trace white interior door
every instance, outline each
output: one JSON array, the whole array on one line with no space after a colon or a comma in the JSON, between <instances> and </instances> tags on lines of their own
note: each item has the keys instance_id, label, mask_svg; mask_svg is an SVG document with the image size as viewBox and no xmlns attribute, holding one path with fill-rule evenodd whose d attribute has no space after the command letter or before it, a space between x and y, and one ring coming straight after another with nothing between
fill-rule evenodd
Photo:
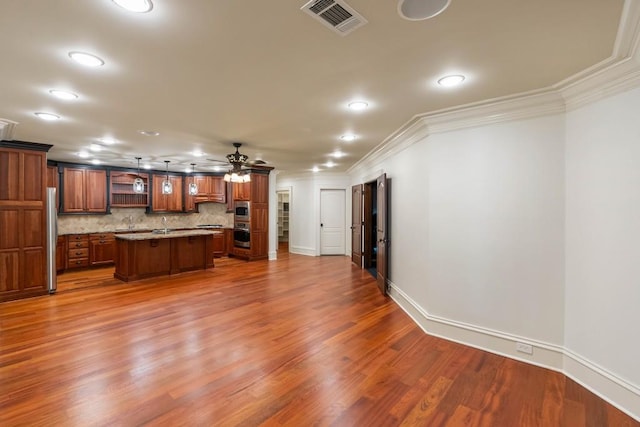
<instances>
[{"instance_id":1,"label":"white interior door","mask_svg":"<svg viewBox=\"0 0 640 427\"><path fill-rule=\"evenodd\" d=\"M320 251L321 255L345 255L345 243L346 239L345 234L345 208L346 204L345 190L321 190L320 211Z\"/></svg>"}]
</instances>

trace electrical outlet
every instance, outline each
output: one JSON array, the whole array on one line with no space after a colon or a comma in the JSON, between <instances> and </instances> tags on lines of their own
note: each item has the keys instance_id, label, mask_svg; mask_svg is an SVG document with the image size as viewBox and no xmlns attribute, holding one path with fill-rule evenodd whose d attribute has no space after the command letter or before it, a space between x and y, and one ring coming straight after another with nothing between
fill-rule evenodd
<instances>
[{"instance_id":1,"label":"electrical outlet","mask_svg":"<svg viewBox=\"0 0 640 427\"><path fill-rule=\"evenodd\" d=\"M516 351L523 353L525 353L531 355L533 354L533 349L532 345L527 344L518 342L516 344Z\"/></svg>"}]
</instances>

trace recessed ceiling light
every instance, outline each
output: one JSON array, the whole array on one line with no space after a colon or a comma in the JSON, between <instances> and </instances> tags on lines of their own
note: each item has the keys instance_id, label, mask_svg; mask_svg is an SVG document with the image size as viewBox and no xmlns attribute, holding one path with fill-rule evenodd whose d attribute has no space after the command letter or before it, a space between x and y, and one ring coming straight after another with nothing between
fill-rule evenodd
<instances>
[{"instance_id":1,"label":"recessed ceiling light","mask_svg":"<svg viewBox=\"0 0 640 427\"><path fill-rule=\"evenodd\" d=\"M52 90L49 91L49 93L57 98L64 100L73 100L78 98L78 95L74 93L66 91L52 89Z\"/></svg>"},{"instance_id":2,"label":"recessed ceiling light","mask_svg":"<svg viewBox=\"0 0 640 427\"><path fill-rule=\"evenodd\" d=\"M81 151L77 153L77 156L83 158L87 158L89 157L89 153L85 151Z\"/></svg>"},{"instance_id":3,"label":"recessed ceiling light","mask_svg":"<svg viewBox=\"0 0 640 427\"><path fill-rule=\"evenodd\" d=\"M400 0L398 7L398 13L402 18L413 21L429 19L443 12L449 5L451 0Z\"/></svg>"},{"instance_id":4,"label":"recessed ceiling light","mask_svg":"<svg viewBox=\"0 0 640 427\"><path fill-rule=\"evenodd\" d=\"M343 152L339 150L336 150L336 151L332 153L332 156L336 158L341 158L347 155Z\"/></svg>"},{"instance_id":5,"label":"recessed ceiling light","mask_svg":"<svg viewBox=\"0 0 640 427\"><path fill-rule=\"evenodd\" d=\"M319 167L315 166L310 170L314 173L320 172L318 171L320 170Z\"/></svg>"},{"instance_id":6,"label":"recessed ceiling light","mask_svg":"<svg viewBox=\"0 0 640 427\"><path fill-rule=\"evenodd\" d=\"M353 110L358 111L366 109L368 107L368 103L363 101L353 101L355 102L350 102L348 105L349 108Z\"/></svg>"},{"instance_id":7,"label":"recessed ceiling light","mask_svg":"<svg viewBox=\"0 0 640 427\"><path fill-rule=\"evenodd\" d=\"M466 78L462 75L450 75L440 78L437 82L440 86L447 87L451 87L456 86L462 83L465 79Z\"/></svg>"},{"instance_id":8,"label":"recessed ceiling light","mask_svg":"<svg viewBox=\"0 0 640 427\"><path fill-rule=\"evenodd\" d=\"M100 58L94 55L83 52L73 51L69 53L69 57L79 64L89 67L96 67L104 65L105 62Z\"/></svg>"},{"instance_id":9,"label":"recessed ceiling light","mask_svg":"<svg viewBox=\"0 0 640 427\"><path fill-rule=\"evenodd\" d=\"M139 13L145 13L151 11L153 7L153 3L149 0L113 0L117 5L129 11Z\"/></svg>"},{"instance_id":10,"label":"recessed ceiling light","mask_svg":"<svg viewBox=\"0 0 640 427\"><path fill-rule=\"evenodd\" d=\"M160 133L156 131L142 130L141 130L138 132L146 136L158 136Z\"/></svg>"},{"instance_id":11,"label":"recessed ceiling light","mask_svg":"<svg viewBox=\"0 0 640 427\"><path fill-rule=\"evenodd\" d=\"M101 164L101 161L98 159L92 159L91 163L95 165L97 165Z\"/></svg>"},{"instance_id":12,"label":"recessed ceiling light","mask_svg":"<svg viewBox=\"0 0 640 427\"><path fill-rule=\"evenodd\" d=\"M192 152L193 156L197 157L201 157L205 155L205 153L199 150L195 150Z\"/></svg>"},{"instance_id":13,"label":"recessed ceiling light","mask_svg":"<svg viewBox=\"0 0 640 427\"><path fill-rule=\"evenodd\" d=\"M348 142L354 141L357 137L356 135L352 134L345 134L340 137L341 140Z\"/></svg>"},{"instance_id":14,"label":"recessed ceiling light","mask_svg":"<svg viewBox=\"0 0 640 427\"><path fill-rule=\"evenodd\" d=\"M117 143L117 140L113 138L107 137L97 139L100 141L104 144L108 145L112 145Z\"/></svg>"},{"instance_id":15,"label":"recessed ceiling light","mask_svg":"<svg viewBox=\"0 0 640 427\"><path fill-rule=\"evenodd\" d=\"M150 165L152 164L147 164L149 163L143 165L143 167L144 169L149 170L150 170L152 166Z\"/></svg>"},{"instance_id":16,"label":"recessed ceiling light","mask_svg":"<svg viewBox=\"0 0 640 427\"><path fill-rule=\"evenodd\" d=\"M60 116L50 113L40 112L36 112L35 115L41 119L48 121L54 121L60 119Z\"/></svg>"},{"instance_id":17,"label":"recessed ceiling light","mask_svg":"<svg viewBox=\"0 0 640 427\"><path fill-rule=\"evenodd\" d=\"M89 148L91 151L98 152L102 151L102 146L101 146L97 144L91 144Z\"/></svg>"},{"instance_id":18,"label":"recessed ceiling light","mask_svg":"<svg viewBox=\"0 0 640 427\"><path fill-rule=\"evenodd\" d=\"M336 162L335 164L333 161L329 161L324 164L327 167L331 168L335 166L336 166Z\"/></svg>"}]
</instances>

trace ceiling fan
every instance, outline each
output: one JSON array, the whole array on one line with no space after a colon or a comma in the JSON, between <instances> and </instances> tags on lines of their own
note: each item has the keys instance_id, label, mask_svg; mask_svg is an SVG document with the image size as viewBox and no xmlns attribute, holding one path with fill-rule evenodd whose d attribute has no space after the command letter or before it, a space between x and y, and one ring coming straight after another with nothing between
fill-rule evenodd
<instances>
[{"instance_id":1,"label":"ceiling fan","mask_svg":"<svg viewBox=\"0 0 640 427\"><path fill-rule=\"evenodd\" d=\"M250 182L250 175L242 168L266 164L265 160L256 160L250 161L248 156L239 152L239 149L243 144L235 141L233 145L236 149L235 153L231 153L226 155L227 162L215 159L207 159L211 161L223 163L227 163L231 165L231 169L224 177L225 181L236 182Z\"/></svg>"}]
</instances>

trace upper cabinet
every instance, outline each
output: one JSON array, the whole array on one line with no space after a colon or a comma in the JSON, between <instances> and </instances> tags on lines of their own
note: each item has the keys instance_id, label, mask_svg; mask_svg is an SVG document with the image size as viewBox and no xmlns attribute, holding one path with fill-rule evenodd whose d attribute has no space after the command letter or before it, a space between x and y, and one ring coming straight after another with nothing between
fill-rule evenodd
<instances>
[{"instance_id":1,"label":"upper cabinet","mask_svg":"<svg viewBox=\"0 0 640 427\"><path fill-rule=\"evenodd\" d=\"M182 176L169 175L169 181L171 182L173 190L171 194L162 194L162 182L168 177L165 175L154 174L152 177L152 203L151 212L183 212L183 180Z\"/></svg>"},{"instance_id":2,"label":"upper cabinet","mask_svg":"<svg viewBox=\"0 0 640 427\"><path fill-rule=\"evenodd\" d=\"M193 179L198 188L198 192L195 197L196 203L205 202L209 202L226 203L226 184L221 176L194 176Z\"/></svg>"},{"instance_id":3,"label":"upper cabinet","mask_svg":"<svg viewBox=\"0 0 640 427\"><path fill-rule=\"evenodd\" d=\"M138 173L123 171L112 171L110 175L110 203L111 207L147 207L149 204L149 183L148 174L144 173ZM134 193L133 188L134 180L139 177L141 178L144 184L144 189L142 193Z\"/></svg>"},{"instance_id":4,"label":"upper cabinet","mask_svg":"<svg viewBox=\"0 0 640 427\"><path fill-rule=\"evenodd\" d=\"M189 176L185 177L184 197L185 212L192 212L197 210L196 204L205 202L226 203L227 199L226 192L226 183L221 176L204 175L200 176ZM197 187L197 192L194 196L189 194L189 184L194 183Z\"/></svg>"},{"instance_id":5,"label":"upper cabinet","mask_svg":"<svg viewBox=\"0 0 640 427\"><path fill-rule=\"evenodd\" d=\"M232 191L234 200L243 201L251 201L251 186L252 188L251 182L247 183L232 183L233 189Z\"/></svg>"},{"instance_id":6,"label":"upper cabinet","mask_svg":"<svg viewBox=\"0 0 640 427\"><path fill-rule=\"evenodd\" d=\"M98 169L67 167L63 167L63 182L62 213L107 213L107 175L106 170Z\"/></svg>"}]
</instances>

